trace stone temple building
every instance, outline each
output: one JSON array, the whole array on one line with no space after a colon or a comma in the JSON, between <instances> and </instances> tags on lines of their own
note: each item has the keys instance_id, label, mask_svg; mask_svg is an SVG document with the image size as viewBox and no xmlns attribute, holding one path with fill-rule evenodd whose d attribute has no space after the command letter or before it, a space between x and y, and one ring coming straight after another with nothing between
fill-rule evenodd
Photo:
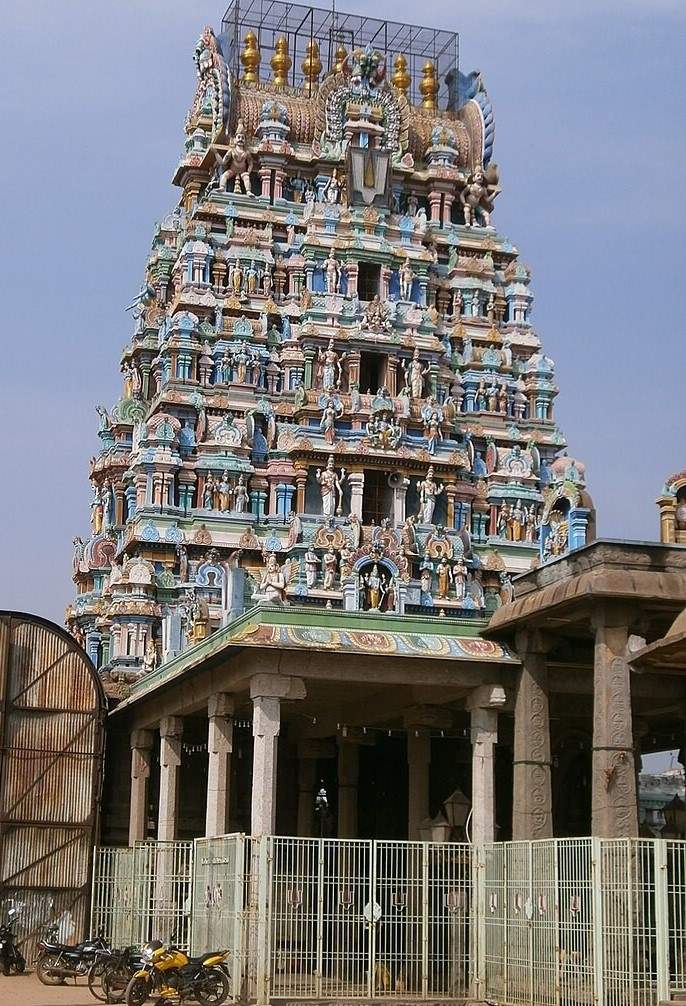
<instances>
[{"instance_id":1,"label":"stone temple building","mask_svg":"<svg viewBox=\"0 0 686 1006\"><path fill-rule=\"evenodd\" d=\"M531 275L512 242L495 228L500 179L494 159L494 114L482 75L460 71L456 33L278 3L229 7L218 34L206 27L194 50L197 79L174 175L180 202L155 229L141 288L131 307L133 329L121 355L122 394L111 408L98 407L100 448L91 465L91 530L74 549L75 596L66 623L95 663L112 703L103 835L107 842L243 831L413 838L447 826L483 839L514 837L588 833L591 822L594 695L592 631L569 629L547 666L555 591L546 627L529 625L530 607L508 622L519 574L526 592L613 561L610 546L594 545L594 513L582 463L569 456L555 419L556 373L533 325ZM684 575L680 550L672 547L663 554L669 609L641 634L662 636L676 612ZM662 711L658 742L678 730L678 718ZM634 755L630 708L620 747ZM584 797L567 799L572 781Z\"/></svg>"}]
</instances>

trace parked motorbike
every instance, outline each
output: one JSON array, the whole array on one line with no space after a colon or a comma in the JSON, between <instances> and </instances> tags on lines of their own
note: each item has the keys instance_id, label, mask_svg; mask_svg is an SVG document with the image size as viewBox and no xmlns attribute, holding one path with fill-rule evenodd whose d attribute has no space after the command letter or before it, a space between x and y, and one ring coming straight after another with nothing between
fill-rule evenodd
<instances>
[{"instance_id":1,"label":"parked motorbike","mask_svg":"<svg viewBox=\"0 0 686 1006\"><path fill-rule=\"evenodd\" d=\"M227 967L225 963L228 951L218 951L191 958L175 946L166 947L159 941L152 941L143 948L144 965L133 976L128 985L125 998L126 1006L141 1006L149 996L156 995L161 1002L167 997L182 1001L192 999L204 1006L219 1006L226 1001L230 992Z\"/></svg>"},{"instance_id":2,"label":"parked motorbike","mask_svg":"<svg viewBox=\"0 0 686 1006\"><path fill-rule=\"evenodd\" d=\"M53 926L48 931L45 938L38 945L38 955L36 961L36 973L42 984L51 986L63 984L66 978L75 979L79 977L86 977L96 958L98 952L108 948L107 942L100 936L76 945L61 944L56 941L57 927Z\"/></svg>"},{"instance_id":3,"label":"parked motorbike","mask_svg":"<svg viewBox=\"0 0 686 1006\"><path fill-rule=\"evenodd\" d=\"M133 974L144 966L144 960L140 948L135 945L121 949L110 949L101 951L96 954L95 960L88 973L88 983L89 989L96 999L112 1004L123 1003L127 987Z\"/></svg>"},{"instance_id":4,"label":"parked motorbike","mask_svg":"<svg viewBox=\"0 0 686 1006\"><path fill-rule=\"evenodd\" d=\"M16 915L16 909L10 909L8 913L8 919L7 923L0 925L0 968L5 976L9 976L13 971L17 974L24 973L26 962L15 942L15 935L13 931L13 925Z\"/></svg>"}]
</instances>

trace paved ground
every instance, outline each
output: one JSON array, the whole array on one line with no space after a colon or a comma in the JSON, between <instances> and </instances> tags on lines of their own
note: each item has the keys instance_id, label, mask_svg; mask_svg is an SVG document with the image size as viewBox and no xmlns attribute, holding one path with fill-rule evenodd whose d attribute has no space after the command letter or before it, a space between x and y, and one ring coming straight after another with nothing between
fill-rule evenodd
<instances>
[{"instance_id":1,"label":"paved ground","mask_svg":"<svg viewBox=\"0 0 686 1006\"><path fill-rule=\"evenodd\" d=\"M0 974L0 1005L5 1006L84 1006L84 1004L96 1004L97 1002L84 984L74 987L73 983L69 985L56 987L44 987L33 974L28 975L5 977Z\"/></svg>"}]
</instances>

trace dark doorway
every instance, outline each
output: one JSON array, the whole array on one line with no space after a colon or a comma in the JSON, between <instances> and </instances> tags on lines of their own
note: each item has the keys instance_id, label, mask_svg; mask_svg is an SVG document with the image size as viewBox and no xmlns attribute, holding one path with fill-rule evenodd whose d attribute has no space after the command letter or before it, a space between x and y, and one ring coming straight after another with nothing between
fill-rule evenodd
<instances>
[{"instance_id":1,"label":"dark doorway","mask_svg":"<svg viewBox=\"0 0 686 1006\"><path fill-rule=\"evenodd\" d=\"M380 268L379 264L364 262L358 263L358 296L361 301L371 301L375 295L379 294Z\"/></svg>"},{"instance_id":2,"label":"dark doorway","mask_svg":"<svg viewBox=\"0 0 686 1006\"><path fill-rule=\"evenodd\" d=\"M371 470L365 472L363 503L363 524L381 524L384 518L392 518L393 492L388 483L389 472Z\"/></svg>"},{"instance_id":3,"label":"dark doorway","mask_svg":"<svg viewBox=\"0 0 686 1006\"><path fill-rule=\"evenodd\" d=\"M372 353L362 352L360 359L360 371L359 388L362 393L367 393L376 394L382 385L385 368L385 357Z\"/></svg>"}]
</instances>

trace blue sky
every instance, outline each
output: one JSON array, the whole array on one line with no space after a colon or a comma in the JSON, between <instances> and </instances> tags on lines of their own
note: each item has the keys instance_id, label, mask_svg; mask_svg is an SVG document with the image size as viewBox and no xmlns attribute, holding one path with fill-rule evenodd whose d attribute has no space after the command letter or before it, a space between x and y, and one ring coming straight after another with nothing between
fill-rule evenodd
<instances>
[{"instance_id":1,"label":"blue sky","mask_svg":"<svg viewBox=\"0 0 686 1006\"><path fill-rule=\"evenodd\" d=\"M686 466L681 439L684 360L682 270L685 62L683 56L686 5L668 0L577 0L574 6L554 0L482 0L477 4L380 2L374 4L374 16L421 22L460 31L462 70L481 68L496 110L496 153L503 184L493 223L512 240L534 272L536 326L547 353L556 360L560 394L556 414L573 453L585 461L603 536L651 539L658 535L655 499L667 475ZM125 308L139 287L154 225L177 199L169 181L183 141L183 120L194 90L193 46L204 23L219 26L222 4L173 0L60 0L5 5L0 53L0 97L2 226L0 230L0 290L3 326L0 395L2 493L0 497L0 606L31 610L60 621L70 594L71 538L88 531L88 459L97 449L95 404L111 405L119 392L118 356L131 331ZM365 4L338 2L338 8L365 12Z\"/></svg>"}]
</instances>

